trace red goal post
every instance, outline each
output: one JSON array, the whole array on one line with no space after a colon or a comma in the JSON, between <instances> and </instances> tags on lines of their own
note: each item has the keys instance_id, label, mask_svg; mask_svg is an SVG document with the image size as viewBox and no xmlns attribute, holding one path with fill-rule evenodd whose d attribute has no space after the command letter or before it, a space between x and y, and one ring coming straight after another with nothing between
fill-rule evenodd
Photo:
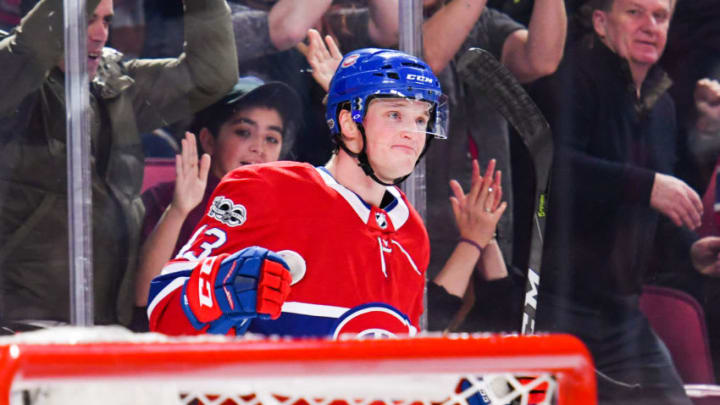
<instances>
[{"instance_id":1,"label":"red goal post","mask_svg":"<svg viewBox=\"0 0 720 405\"><path fill-rule=\"evenodd\" d=\"M443 380L449 380L455 388L460 380L482 380L482 376L518 376L541 377L535 388L546 389L553 399L541 403L558 404L596 404L596 391L593 363L584 345L574 337L566 335L513 336L467 335L425 336L405 339L332 341L319 339L288 340L284 339L234 339L215 337L171 339L154 334L136 335L128 334L121 338L85 337L88 333L57 339L29 339L31 333L0 339L0 404L9 404L12 391L49 383L75 381L84 386L94 380L106 384L139 381L156 386L167 380L195 393L190 386L197 381L212 381L209 393L218 393L219 387L239 387L234 381L256 381L267 387L275 377L280 381L269 390L278 404L316 403L325 404L360 404L359 397L375 398L370 403L437 403L462 404L473 394L459 395L456 389L431 399L423 398L425 389L437 390ZM399 400L388 391L396 388L420 395L419 399ZM311 393L296 397L283 392L297 388L310 389ZM249 392L239 395L250 404L265 403ZM214 395L198 400L205 404L212 403ZM516 396L518 404L536 403ZM329 401L312 402L320 397L334 399ZM252 386L251 392L261 392L259 386ZM371 380L378 381L380 388L374 388ZM331 391L340 386L340 395ZM505 391L495 396L510 395ZM517 381L503 385L518 385Z\"/></svg>"}]
</instances>

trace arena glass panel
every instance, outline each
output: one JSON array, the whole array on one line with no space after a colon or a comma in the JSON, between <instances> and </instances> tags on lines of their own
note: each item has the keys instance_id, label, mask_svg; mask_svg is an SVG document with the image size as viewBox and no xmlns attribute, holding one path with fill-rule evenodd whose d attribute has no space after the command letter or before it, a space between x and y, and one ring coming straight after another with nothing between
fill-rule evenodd
<instances>
[{"instance_id":1,"label":"arena glass panel","mask_svg":"<svg viewBox=\"0 0 720 405\"><path fill-rule=\"evenodd\" d=\"M68 226L60 213L66 211L66 170L57 152L64 155L63 146L51 138L45 142L60 148L42 148L43 157L31 148L7 142L4 148L9 154L3 169L7 188L3 193L4 263L0 265L3 272L4 321L12 329L17 321L37 319L56 321L68 321L66 314L57 315L54 310L66 304L53 302L36 312L12 311L16 307L29 308L25 303L33 300L50 301L45 292L59 289L57 279L66 284L65 275L53 274L53 279L40 277L31 288L19 287L21 274L41 274L48 268L62 268L68 257L66 236L58 242L52 238ZM678 145L677 164L672 167L677 176L704 198L701 234L714 234L714 168L717 155L711 127L693 133L695 110L693 91L698 78L717 77L718 53L711 34L705 36L701 27L717 15L717 6L705 2L689 5L680 2L671 25L662 64L676 84L670 90L677 109ZM326 133L321 100L324 93L313 82L302 55L293 50L282 52L257 51L257 43L269 40L262 29L262 16L257 20L252 16L272 11L273 2L256 1L245 4L230 3L236 27L235 38L241 74L288 82L299 94L303 104L303 129L298 130L293 159L323 165L333 149ZM183 10L179 2L140 2L116 1L108 45L119 50L125 59L175 57L183 51ZM136 256L128 254L131 244L139 246L140 240L125 240L129 232L117 193L124 196L135 195L149 185L135 177L117 190L93 186L95 200L99 192L108 197L103 204L93 204L93 219L101 218L103 225L94 225L95 234L111 234L116 236L95 247L95 256L121 259L111 265L113 277L100 277L94 282L119 292L96 304L96 317L101 316L101 323L114 323L117 309L112 306L119 297L121 285L129 292L133 289L124 275L133 269ZM508 130L502 130L508 150L503 188L510 206L501 221L497 238L506 263L524 273L527 267L532 210L531 187L527 153ZM643 275L642 283L659 283L686 290L703 302L710 341L710 350L714 354L717 318L712 310L716 280L696 274L684 253L685 239L664 238L667 246L659 249L652 243L652 259ZM456 231L452 226L452 215L447 200L448 191L441 193L428 190L428 224L432 247L445 237L445 248L434 249L429 275L435 276L455 246ZM158 159L154 163L165 169L160 179L173 178L172 167L163 159L172 158L189 123L187 117L184 124L165 122L160 127L145 130L144 159ZM507 292L516 308L500 306L500 322L456 321L455 328L477 330L508 328L502 320L515 319L518 326L524 290ZM428 174L447 166L452 173L467 172L465 153L473 154L473 147L487 149L470 135L471 143L438 155L441 165L428 161ZM366 5L333 4L320 25L339 36L355 33L345 8L358 12ZM31 119L36 111L18 102L14 121L5 121L3 131L19 132L12 122L30 122L42 128L32 133L62 134L64 125L55 120L39 122ZM31 1L2 0L0 14L4 29L11 30L32 7ZM490 1L490 5L528 26L533 10L531 2L504 2ZM105 176L120 168L110 163L111 145L95 144L96 151L107 159L106 167L99 168ZM571 25L582 16L579 2L565 2ZM623 256L637 257L636 248L627 245L614 247ZM454 125L465 129L483 118L481 114L466 115L470 121ZM433 232L433 223L445 224L447 235L454 235L452 242L439 231ZM28 187L20 178L31 175L43 180ZM250 32L242 37L255 39L237 41L238 25ZM483 280L472 280L476 292L487 286ZM475 297L476 306L498 304ZM568 33L567 43L581 36L571 29ZM127 202L125 210L137 214L137 206ZM126 324L132 315L125 305L125 315L121 321ZM137 167L126 167L119 177L136 171ZM58 90L48 83L47 91L59 97ZM6 69L5 78L11 82L26 83L14 79ZM26 90L8 88L10 94L24 94ZM102 120L90 123L90 131L101 126ZM104 316L98 313L97 306L110 308ZM134 156L134 145L127 145L128 156ZM445 80L444 87L450 90L455 83ZM340 39L341 49L347 53L346 42ZM633 193L629 190L621 190L620 197ZM464 130L455 138L468 138ZM657 239L648 229L647 239ZM153 89L158 93L165 89L159 85ZM482 103L465 94L472 103ZM334 12L340 16L333 20L329 16ZM466 190L470 184L466 179L462 184ZM591 217L601 211L588 212ZM691 270L678 272L678 268Z\"/></svg>"}]
</instances>

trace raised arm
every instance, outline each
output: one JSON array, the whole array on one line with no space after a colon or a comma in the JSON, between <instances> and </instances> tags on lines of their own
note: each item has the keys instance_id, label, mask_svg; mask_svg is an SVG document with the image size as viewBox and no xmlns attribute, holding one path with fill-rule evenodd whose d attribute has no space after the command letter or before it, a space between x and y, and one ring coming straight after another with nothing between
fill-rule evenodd
<instances>
[{"instance_id":1,"label":"raised arm","mask_svg":"<svg viewBox=\"0 0 720 405\"><path fill-rule=\"evenodd\" d=\"M126 66L128 72L135 82L131 89L138 128L143 132L186 118L220 98L236 83L238 75L238 64L229 8L224 0L186 0L184 20L185 44L184 52L176 59L139 59L128 62Z\"/></svg>"},{"instance_id":2,"label":"raised arm","mask_svg":"<svg viewBox=\"0 0 720 405\"><path fill-rule=\"evenodd\" d=\"M303 43L298 43L297 48L306 58L312 69L312 76L321 87L327 92L329 89L329 85L334 74L342 59L342 54L332 37L328 35L323 39L317 30L311 29L307 32L308 42L308 46Z\"/></svg>"},{"instance_id":3,"label":"raised arm","mask_svg":"<svg viewBox=\"0 0 720 405\"><path fill-rule=\"evenodd\" d=\"M523 84L552 73L556 70L562 58L567 30L567 18L563 0L535 0L528 30L522 30L516 31L508 37L503 46L501 61Z\"/></svg>"},{"instance_id":4,"label":"raised arm","mask_svg":"<svg viewBox=\"0 0 720 405\"><path fill-rule=\"evenodd\" d=\"M61 0L41 0L22 20L20 24L12 34L0 39L0 86L3 90L3 94L0 98L0 115L13 110L25 97L39 88L47 76L48 72L58 64L63 56L64 45L63 28L63 9ZM86 6L88 10L94 10L101 0L88 0Z\"/></svg>"},{"instance_id":5,"label":"raised arm","mask_svg":"<svg viewBox=\"0 0 720 405\"><path fill-rule=\"evenodd\" d=\"M696 229L701 225L702 203L700 196L683 181L674 177L657 173L655 176L650 200L653 207L670 218L678 226L684 225L691 229ZM704 160L701 150L712 150L720 135L720 82L707 78L698 80L694 93L695 105L697 112L697 119L688 141L694 147L690 149L698 163ZM709 160L714 162L716 154Z\"/></svg>"},{"instance_id":6,"label":"raised arm","mask_svg":"<svg viewBox=\"0 0 720 405\"><path fill-rule=\"evenodd\" d=\"M279 50L285 50L294 46L304 39L308 29L314 26L321 18L332 2L332 0L279 0L271 9L268 16L270 39L274 46Z\"/></svg>"},{"instance_id":7,"label":"raised arm","mask_svg":"<svg viewBox=\"0 0 720 405\"><path fill-rule=\"evenodd\" d=\"M143 307L147 305L150 284L153 278L159 275L163 267L172 257L182 226L190 212L201 202L204 195L210 164L210 157L206 153L198 160L195 136L188 132L182 142L181 153L176 156L176 178L173 199L142 246L135 287L135 305Z\"/></svg>"},{"instance_id":8,"label":"raised arm","mask_svg":"<svg viewBox=\"0 0 720 405\"><path fill-rule=\"evenodd\" d=\"M368 0L368 7L370 15L369 28L369 35L374 44L383 47L389 47L398 43L399 10L398 0Z\"/></svg>"},{"instance_id":9,"label":"raised arm","mask_svg":"<svg viewBox=\"0 0 720 405\"><path fill-rule=\"evenodd\" d=\"M507 207L507 202L500 202L502 197L501 180L501 173L494 171L495 161L489 163L484 177L480 177L477 161L473 162L472 184L469 192L465 194L458 182L453 180L451 184L453 195L451 202L453 211L460 234L459 242L445 265L432 282L442 287L449 293L458 297L463 297L473 271L480 258L483 275L489 280L501 278L507 275L507 270L497 244L492 243L497 223Z\"/></svg>"},{"instance_id":10,"label":"raised arm","mask_svg":"<svg viewBox=\"0 0 720 405\"><path fill-rule=\"evenodd\" d=\"M697 116L696 121L689 127L687 142L688 150L702 177L702 182L710 181L720 150L720 82L714 79L704 78L697 81L694 93L695 105Z\"/></svg>"},{"instance_id":11,"label":"raised arm","mask_svg":"<svg viewBox=\"0 0 720 405\"><path fill-rule=\"evenodd\" d=\"M423 55L424 59L435 73L442 71L458 51L486 6L486 0L453 0L434 13L423 25Z\"/></svg>"}]
</instances>

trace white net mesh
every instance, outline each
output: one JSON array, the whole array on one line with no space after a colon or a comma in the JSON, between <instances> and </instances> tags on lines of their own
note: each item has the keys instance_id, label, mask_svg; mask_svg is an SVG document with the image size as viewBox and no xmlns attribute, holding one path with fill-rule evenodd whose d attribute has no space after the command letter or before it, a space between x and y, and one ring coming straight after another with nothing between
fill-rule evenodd
<instances>
[{"instance_id":1,"label":"white net mesh","mask_svg":"<svg viewBox=\"0 0 720 405\"><path fill-rule=\"evenodd\" d=\"M239 381L228 379L224 382L188 381L181 383L174 381L156 381L150 384L132 379L112 381L58 381L39 383L18 383L13 389L11 405L43 405L96 403L101 397L103 404L112 405L137 404L160 405L228 405L232 404L243 405L413 405L516 404L520 405L537 404L556 404L556 382L550 374L521 378L509 373L480 376L436 375L409 376L385 375L381 378L366 376L287 378L277 377Z\"/></svg>"},{"instance_id":2,"label":"white net mesh","mask_svg":"<svg viewBox=\"0 0 720 405\"><path fill-rule=\"evenodd\" d=\"M4 360L3 369L13 405L95 404L206 405L463 405L595 404L592 365L584 348L569 337L500 337L440 336L381 341L269 340L208 337L172 340L160 335L128 335L109 330L95 329L91 331L71 329L0 340Z\"/></svg>"}]
</instances>

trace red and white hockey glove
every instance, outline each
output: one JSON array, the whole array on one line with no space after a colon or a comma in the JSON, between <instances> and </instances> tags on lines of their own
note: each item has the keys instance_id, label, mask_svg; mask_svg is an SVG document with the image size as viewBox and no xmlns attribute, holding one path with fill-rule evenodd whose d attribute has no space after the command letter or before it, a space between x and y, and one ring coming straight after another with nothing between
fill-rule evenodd
<instances>
[{"instance_id":1,"label":"red and white hockey glove","mask_svg":"<svg viewBox=\"0 0 720 405\"><path fill-rule=\"evenodd\" d=\"M182 304L185 314L196 329L200 330L209 325L207 332L225 334L234 326L237 334L243 333L249 325L251 319L258 317L262 319L277 319L280 315L282 306L290 291L291 276L287 263L277 254L267 249L259 247L248 247L231 255L225 254L205 259L192 273L183 290Z\"/></svg>"}]
</instances>

